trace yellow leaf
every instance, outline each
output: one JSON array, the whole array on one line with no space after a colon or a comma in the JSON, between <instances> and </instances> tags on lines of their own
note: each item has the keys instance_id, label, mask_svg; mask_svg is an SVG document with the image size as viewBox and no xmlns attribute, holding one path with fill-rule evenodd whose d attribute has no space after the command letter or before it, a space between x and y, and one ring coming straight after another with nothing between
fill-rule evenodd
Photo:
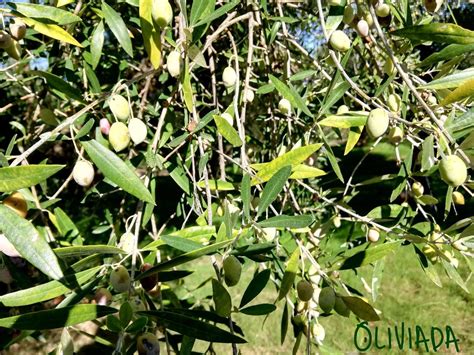
<instances>
[{"instance_id":1,"label":"yellow leaf","mask_svg":"<svg viewBox=\"0 0 474 355\"><path fill-rule=\"evenodd\" d=\"M62 28L57 25L51 24L45 24L30 18L21 18L28 26L32 28L38 32L54 39L74 45L82 48L83 47L75 38Z\"/></svg>"},{"instance_id":2,"label":"yellow leaf","mask_svg":"<svg viewBox=\"0 0 474 355\"><path fill-rule=\"evenodd\" d=\"M292 168L292 173L289 178L292 179L300 179L313 178L321 176L326 175L326 172L320 169L302 164L296 166Z\"/></svg>"},{"instance_id":3,"label":"yellow leaf","mask_svg":"<svg viewBox=\"0 0 474 355\"><path fill-rule=\"evenodd\" d=\"M363 127L351 127L348 134L348 137L345 148L344 155L346 155L352 150L359 140L360 137L363 130Z\"/></svg>"},{"instance_id":4,"label":"yellow leaf","mask_svg":"<svg viewBox=\"0 0 474 355\"><path fill-rule=\"evenodd\" d=\"M58 0L57 5L55 6L60 7L73 3L76 0Z\"/></svg>"},{"instance_id":5,"label":"yellow leaf","mask_svg":"<svg viewBox=\"0 0 474 355\"><path fill-rule=\"evenodd\" d=\"M142 34L144 41L145 48L149 56L150 60L152 64L155 69L159 68L161 61L161 41L159 29L154 27L151 14L152 10L152 0L140 0L139 5L139 12Z\"/></svg>"},{"instance_id":6,"label":"yellow leaf","mask_svg":"<svg viewBox=\"0 0 474 355\"><path fill-rule=\"evenodd\" d=\"M474 79L470 79L465 82L443 99L440 103L441 107L464 99L469 97L474 96Z\"/></svg>"}]
</instances>

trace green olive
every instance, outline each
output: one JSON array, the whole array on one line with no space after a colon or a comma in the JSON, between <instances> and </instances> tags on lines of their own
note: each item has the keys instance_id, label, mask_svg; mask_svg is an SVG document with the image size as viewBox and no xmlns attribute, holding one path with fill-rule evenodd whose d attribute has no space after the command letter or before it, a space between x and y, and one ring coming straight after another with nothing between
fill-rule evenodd
<instances>
[{"instance_id":1,"label":"green olive","mask_svg":"<svg viewBox=\"0 0 474 355\"><path fill-rule=\"evenodd\" d=\"M226 257L223 262L223 267L224 271L225 281L228 286L234 286L239 282L241 274L242 268L242 267L239 261L235 256L231 255L227 257Z\"/></svg>"},{"instance_id":2,"label":"green olive","mask_svg":"<svg viewBox=\"0 0 474 355\"><path fill-rule=\"evenodd\" d=\"M457 187L465 182L467 178L467 168L465 164L462 159L455 155L449 155L442 159L439 165L439 170L442 180L449 185L453 187Z\"/></svg>"},{"instance_id":3,"label":"green olive","mask_svg":"<svg viewBox=\"0 0 474 355\"><path fill-rule=\"evenodd\" d=\"M306 302L308 302L312 297L314 291L311 283L305 280L302 280L298 282L297 287L297 291L298 297L301 301Z\"/></svg>"},{"instance_id":4,"label":"green olive","mask_svg":"<svg viewBox=\"0 0 474 355\"><path fill-rule=\"evenodd\" d=\"M319 295L319 305L322 310L326 313L329 313L334 308L336 296L334 290L330 287L323 287Z\"/></svg>"}]
</instances>

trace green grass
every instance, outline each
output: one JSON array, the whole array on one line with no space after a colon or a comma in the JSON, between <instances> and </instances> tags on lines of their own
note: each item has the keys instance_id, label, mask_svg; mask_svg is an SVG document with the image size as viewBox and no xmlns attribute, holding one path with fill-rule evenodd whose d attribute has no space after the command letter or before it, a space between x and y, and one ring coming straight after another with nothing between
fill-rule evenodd
<instances>
[{"instance_id":1,"label":"green grass","mask_svg":"<svg viewBox=\"0 0 474 355\"><path fill-rule=\"evenodd\" d=\"M369 293L363 292L374 307L382 312L382 320L376 324L383 335L389 326L393 331L395 325L401 327L402 322L414 330L416 325L420 325L428 339L432 326L443 329L444 336L447 336L444 330L447 324L453 329L463 353L472 353L474 349L474 339L471 328L474 323L473 300L472 293L474 289L472 282L467 285L472 294L468 294L441 272L440 275L443 282L443 288L439 288L428 279L420 267L411 247L404 247L387 257L379 295L375 303L369 297ZM287 354L291 352L295 339L290 325L285 343L280 346L280 326L282 301L279 308L266 319L262 316L254 317L235 313L232 317L244 331L248 344L238 346L243 354ZM326 331L325 344L342 352L357 351L353 341L354 332L358 323L356 317L344 318L337 315L319 319ZM370 285L373 267L365 266L357 275L352 271L341 271L341 278L347 283L361 291L365 291L361 279L362 276ZM238 303L254 272L254 266L245 266L243 272L242 278L238 286L229 288L234 305ZM210 263L200 262L193 265L195 272L187 281L196 286L207 278L215 276ZM266 289L250 304L273 303L277 295L275 287L269 283ZM209 296L212 292L210 282L192 293L197 298ZM230 344L216 344L214 350L220 354L231 353ZM198 351L205 350L205 344L197 342L193 350ZM394 339L393 343L395 347L391 353L399 353ZM377 353L389 353L385 348ZM438 351L446 352L446 348L441 347ZM405 342L404 350L408 350L408 343ZM448 351L455 350L452 343ZM371 347L371 351L375 352L376 348ZM300 351L304 350L302 345Z\"/></svg>"}]
</instances>

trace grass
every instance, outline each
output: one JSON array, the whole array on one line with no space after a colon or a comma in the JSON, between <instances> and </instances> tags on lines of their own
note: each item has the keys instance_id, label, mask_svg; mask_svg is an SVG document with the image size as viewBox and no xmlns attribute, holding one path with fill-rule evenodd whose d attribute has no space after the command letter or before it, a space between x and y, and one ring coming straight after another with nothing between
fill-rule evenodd
<instances>
[{"instance_id":1,"label":"grass","mask_svg":"<svg viewBox=\"0 0 474 355\"><path fill-rule=\"evenodd\" d=\"M388 326L394 331L394 326L401 327L402 322L414 331L416 325L420 325L425 335L429 339L432 326L443 329L443 334L446 338L445 326L449 325L458 339L462 353L472 353L474 349L474 338L472 334L472 324L474 324L473 299L472 292L474 288L471 281L468 285L471 295L467 293L445 275L440 273L444 286L440 289L426 277L410 247L405 247L387 257L383 274L379 295L375 303L369 300L382 314L382 320L377 325L382 334L386 334ZM290 326L285 343L280 346L280 327L282 302L279 308L266 319L262 316L254 317L236 313L233 318L243 330L248 343L239 346L239 350L244 354L286 354L291 353L295 340ZM336 315L319 319L326 331L325 345L342 352L353 352L357 350L353 341L354 332L359 321L352 315L347 319ZM341 278L347 283L361 291L364 289L361 277L371 284L372 265L361 268L358 276L352 271L341 271ZM234 303L238 304L245 289L253 276L254 266L246 266L243 271L242 278L238 286L229 288ZM213 270L209 263L194 263L195 277L188 280L195 286L209 277L214 277ZM266 288L251 304L273 303L277 295L276 289L269 283ZM192 292L197 298L212 295L211 286L208 282L205 286ZM230 345L217 343L214 348L218 354L231 353ZM377 353L400 353L394 339L392 351L378 349ZM205 344L197 342L193 350L198 351L205 350ZM454 352L454 345L450 344L449 350L442 346L438 351L447 352ZM406 340L404 350L408 350L408 343ZM432 349L431 342L428 349ZM368 299L368 293L364 292ZM303 351L302 345L299 351ZM372 347L371 351L377 350Z\"/></svg>"}]
</instances>

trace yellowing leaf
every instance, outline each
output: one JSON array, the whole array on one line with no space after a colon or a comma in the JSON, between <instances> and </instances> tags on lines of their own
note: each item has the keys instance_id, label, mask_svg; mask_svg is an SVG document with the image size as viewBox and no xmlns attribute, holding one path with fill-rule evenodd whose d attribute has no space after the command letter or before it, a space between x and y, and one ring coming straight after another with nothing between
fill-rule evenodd
<instances>
[{"instance_id":1,"label":"yellowing leaf","mask_svg":"<svg viewBox=\"0 0 474 355\"><path fill-rule=\"evenodd\" d=\"M161 40L159 31L154 27L151 15L152 0L140 0L139 5L139 10L140 22L145 48L149 56L150 60L152 64L155 69L159 68L161 61Z\"/></svg>"},{"instance_id":2,"label":"yellowing leaf","mask_svg":"<svg viewBox=\"0 0 474 355\"><path fill-rule=\"evenodd\" d=\"M296 166L292 168L292 173L289 178L292 179L298 179L313 178L321 176L326 175L326 172L320 169L302 164Z\"/></svg>"},{"instance_id":3,"label":"yellowing leaf","mask_svg":"<svg viewBox=\"0 0 474 355\"><path fill-rule=\"evenodd\" d=\"M30 18L23 18L23 20L28 26L32 28L38 32L43 34L54 39L74 45L82 48L83 46L71 35L66 31L57 25L51 24L45 24Z\"/></svg>"},{"instance_id":4,"label":"yellowing leaf","mask_svg":"<svg viewBox=\"0 0 474 355\"><path fill-rule=\"evenodd\" d=\"M73 0L58 0L57 5L55 6L60 7L73 3L75 1Z\"/></svg>"},{"instance_id":5,"label":"yellowing leaf","mask_svg":"<svg viewBox=\"0 0 474 355\"><path fill-rule=\"evenodd\" d=\"M469 97L474 96L474 79L470 79L461 85L447 96L440 102L440 105L443 106L462 100Z\"/></svg>"},{"instance_id":6,"label":"yellowing leaf","mask_svg":"<svg viewBox=\"0 0 474 355\"><path fill-rule=\"evenodd\" d=\"M352 150L359 140L360 137L363 130L363 127L351 127L349 131L347 140L345 148L344 155L346 155Z\"/></svg>"},{"instance_id":7,"label":"yellowing leaf","mask_svg":"<svg viewBox=\"0 0 474 355\"><path fill-rule=\"evenodd\" d=\"M226 181L220 180L209 180L208 183L209 187L211 191L230 191L235 189L232 183ZM201 188L205 188L207 186L206 185L205 181L200 181L196 184Z\"/></svg>"}]
</instances>

